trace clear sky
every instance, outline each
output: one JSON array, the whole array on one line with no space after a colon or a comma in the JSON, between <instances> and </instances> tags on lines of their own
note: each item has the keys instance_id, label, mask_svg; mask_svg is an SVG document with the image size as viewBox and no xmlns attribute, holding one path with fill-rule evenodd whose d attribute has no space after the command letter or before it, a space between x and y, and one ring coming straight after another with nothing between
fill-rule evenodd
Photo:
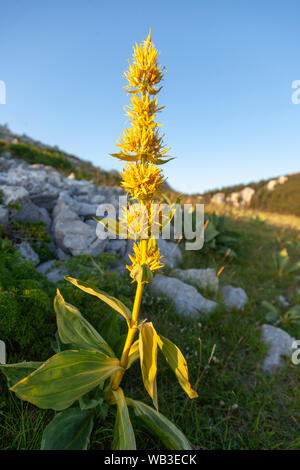
<instances>
[{"instance_id":1,"label":"clear sky","mask_svg":"<svg viewBox=\"0 0 300 470\"><path fill-rule=\"evenodd\" d=\"M5 81L7 89L6 105L0 105L0 123L7 122L13 131L26 134L88 160L105 169L121 169L123 165L107 155L116 150L115 144L127 122L124 109L129 100L122 88L126 83L122 75L132 54L132 45L146 37L151 25L153 42L161 52L160 61L167 69L162 91L159 95L159 104L167 106L160 116L167 143L176 159L163 167L173 188L186 192L200 192L205 190L300 171L300 106L292 103L292 82L300 79L299 45L300 41L300 0L153 0L149 1L55 0L32 1L0 0L0 80Z\"/></svg>"}]
</instances>

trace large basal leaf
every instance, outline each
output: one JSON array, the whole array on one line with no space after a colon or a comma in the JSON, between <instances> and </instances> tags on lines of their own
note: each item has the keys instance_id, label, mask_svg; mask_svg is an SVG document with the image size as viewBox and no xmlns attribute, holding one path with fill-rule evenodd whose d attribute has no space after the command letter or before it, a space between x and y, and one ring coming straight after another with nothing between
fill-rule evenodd
<instances>
[{"instance_id":1,"label":"large basal leaf","mask_svg":"<svg viewBox=\"0 0 300 470\"><path fill-rule=\"evenodd\" d=\"M128 410L126 402L123 391L120 387L116 391L112 391L117 407L117 413L114 430L113 450L136 450L136 444L135 437Z\"/></svg>"},{"instance_id":2,"label":"large basal leaf","mask_svg":"<svg viewBox=\"0 0 300 470\"><path fill-rule=\"evenodd\" d=\"M58 332L60 340L65 344L73 344L77 349L97 350L112 357L115 356L114 352L106 342L87 320L83 317L77 308L65 302L58 289L57 294L54 300L54 308L56 313Z\"/></svg>"},{"instance_id":3,"label":"large basal leaf","mask_svg":"<svg viewBox=\"0 0 300 470\"><path fill-rule=\"evenodd\" d=\"M41 450L86 450L88 445L90 436L93 426L93 415L88 411L83 411L79 408L73 408L68 410L58 413L45 429L42 437Z\"/></svg>"},{"instance_id":4,"label":"large basal leaf","mask_svg":"<svg viewBox=\"0 0 300 470\"><path fill-rule=\"evenodd\" d=\"M65 277L65 279L71 283L85 292L97 297L107 304L112 308L123 316L126 320L128 325L130 325L131 312L122 302L115 298L107 294L89 283L78 280L71 277Z\"/></svg>"},{"instance_id":5,"label":"large basal leaf","mask_svg":"<svg viewBox=\"0 0 300 470\"><path fill-rule=\"evenodd\" d=\"M42 362L21 362L23 363L9 364L1 364L0 369L6 377L7 381L9 387L11 387L37 369L44 363Z\"/></svg>"},{"instance_id":6,"label":"large basal leaf","mask_svg":"<svg viewBox=\"0 0 300 470\"><path fill-rule=\"evenodd\" d=\"M136 416L142 420L160 439L163 443L167 449L174 450L193 450L192 446L180 429L163 415L154 409L147 405L139 401L128 399L127 400L128 405L133 406Z\"/></svg>"},{"instance_id":7,"label":"large basal leaf","mask_svg":"<svg viewBox=\"0 0 300 470\"><path fill-rule=\"evenodd\" d=\"M158 336L151 322L149 322L144 324L140 329L139 338L139 351L141 368L144 385L147 391L151 397L154 405L156 409L158 408L157 397L157 385L156 381L157 367L157 348Z\"/></svg>"},{"instance_id":8,"label":"large basal leaf","mask_svg":"<svg viewBox=\"0 0 300 470\"><path fill-rule=\"evenodd\" d=\"M188 372L188 368L187 363L183 355L180 350L176 345L166 338L160 335L159 334L158 344L170 367L175 373L180 384L183 389L191 399L198 397L197 391L193 390L189 381Z\"/></svg>"},{"instance_id":9,"label":"large basal leaf","mask_svg":"<svg viewBox=\"0 0 300 470\"><path fill-rule=\"evenodd\" d=\"M70 406L75 401L95 387L101 382L121 369L118 359L109 357L98 351L72 350L68 350L59 353L53 356L49 359L37 370L14 385L11 389L24 399L43 409L50 408L57 410L62 410Z\"/></svg>"}]
</instances>

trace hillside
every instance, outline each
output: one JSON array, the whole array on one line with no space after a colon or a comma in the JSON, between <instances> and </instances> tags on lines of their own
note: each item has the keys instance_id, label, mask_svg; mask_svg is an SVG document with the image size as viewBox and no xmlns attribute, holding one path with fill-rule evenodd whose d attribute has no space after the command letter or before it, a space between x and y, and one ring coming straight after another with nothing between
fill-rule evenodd
<instances>
[{"instance_id":1,"label":"hillside","mask_svg":"<svg viewBox=\"0 0 300 470\"><path fill-rule=\"evenodd\" d=\"M287 175L251 183L235 185L207 191L202 194L182 195L182 202L203 202L207 204L224 204L236 208L245 208L268 212L300 216L300 173ZM57 146L52 147L44 144L25 135L14 134L6 125L0 125L0 156L8 152L15 158L23 159L30 164L43 164L54 168L66 177L92 181L97 185L118 186L121 180L120 174L116 170L106 171L89 162L61 150ZM174 201L179 194L166 182L163 187L167 195Z\"/></svg>"},{"instance_id":2,"label":"hillside","mask_svg":"<svg viewBox=\"0 0 300 470\"><path fill-rule=\"evenodd\" d=\"M53 167L65 176L78 179L91 180L96 184L110 186L119 185L121 179L119 173L115 170L107 171L95 166L90 162L82 160L76 156L69 154L61 150L57 146L52 147L44 144L25 135L14 134L6 125L0 125L0 156L5 152L9 152L13 157L25 160L28 164L41 164Z\"/></svg>"},{"instance_id":3,"label":"hillside","mask_svg":"<svg viewBox=\"0 0 300 470\"><path fill-rule=\"evenodd\" d=\"M281 214L288 214L300 216L300 173L296 173L265 180L261 180L258 182L252 182L246 185L242 184L225 187L218 189L207 191L201 195L205 203L221 204L225 203L237 207L246 207L262 211L271 212L275 212Z\"/></svg>"}]
</instances>

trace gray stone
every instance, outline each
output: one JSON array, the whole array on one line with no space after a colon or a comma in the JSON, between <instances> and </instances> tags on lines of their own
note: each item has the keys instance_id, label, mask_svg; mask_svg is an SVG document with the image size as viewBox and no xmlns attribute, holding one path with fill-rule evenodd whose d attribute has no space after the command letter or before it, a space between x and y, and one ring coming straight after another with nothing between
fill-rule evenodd
<instances>
[{"instance_id":1,"label":"gray stone","mask_svg":"<svg viewBox=\"0 0 300 470\"><path fill-rule=\"evenodd\" d=\"M35 251L34 251L29 243L25 241L22 241L20 244L16 245L15 246L15 247L20 253L23 258L27 261L31 261L36 265L40 263L39 257Z\"/></svg>"},{"instance_id":2,"label":"gray stone","mask_svg":"<svg viewBox=\"0 0 300 470\"><path fill-rule=\"evenodd\" d=\"M281 306L288 307L289 307L289 303L284 296L280 295L278 297L278 301L283 305Z\"/></svg>"},{"instance_id":3,"label":"gray stone","mask_svg":"<svg viewBox=\"0 0 300 470\"><path fill-rule=\"evenodd\" d=\"M62 199L67 205L68 205L70 209L78 215L80 216L87 217L95 217L98 205L96 204L91 204L84 202L80 202L75 199L64 192L60 194L58 202Z\"/></svg>"},{"instance_id":4,"label":"gray stone","mask_svg":"<svg viewBox=\"0 0 300 470\"><path fill-rule=\"evenodd\" d=\"M263 371L270 374L274 373L278 368L282 367L283 363L281 357L283 356L291 358L293 350L292 346L295 340L286 332L281 329L265 323L262 327L262 339L269 347L267 354L264 360L263 367Z\"/></svg>"},{"instance_id":5,"label":"gray stone","mask_svg":"<svg viewBox=\"0 0 300 470\"><path fill-rule=\"evenodd\" d=\"M225 285L227 286L222 286L220 289L221 297L222 301L228 310L242 310L246 304L248 300L248 298L246 293L243 288L238 287L234 287L230 285Z\"/></svg>"},{"instance_id":6,"label":"gray stone","mask_svg":"<svg viewBox=\"0 0 300 470\"><path fill-rule=\"evenodd\" d=\"M205 299L197 290L196 288L190 285L186 284L180 280L175 278L165 276L160 274L156 274L153 280L149 285L150 290L153 294L166 297L173 302L176 311L179 315L186 316L197 317L200 315L206 315L214 311L217 307L217 303L213 301Z\"/></svg>"},{"instance_id":7,"label":"gray stone","mask_svg":"<svg viewBox=\"0 0 300 470\"><path fill-rule=\"evenodd\" d=\"M37 268L38 271L46 275L47 279L52 282L56 283L64 279L64 276L70 274L67 268L62 263L58 266L52 266L55 262L55 260L51 260L44 263L40 264Z\"/></svg>"},{"instance_id":8,"label":"gray stone","mask_svg":"<svg viewBox=\"0 0 300 470\"><path fill-rule=\"evenodd\" d=\"M53 259L42 263L38 265L36 269L43 274L44 274L51 269L51 268L56 261L57 260Z\"/></svg>"},{"instance_id":9,"label":"gray stone","mask_svg":"<svg viewBox=\"0 0 300 470\"><path fill-rule=\"evenodd\" d=\"M1 187L0 188L3 194L3 202L5 205L12 204L17 204L21 206L23 205L23 203L28 201L29 199L29 194L27 190L21 186L20 187L14 186L5 185L1 185Z\"/></svg>"},{"instance_id":10,"label":"gray stone","mask_svg":"<svg viewBox=\"0 0 300 470\"><path fill-rule=\"evenodd\" d=\"M175 277L195 286L200 289L208 289L214 292L218 292L219 283L219 279L216 275L216 270L212 268L208 268L206 269L175 269L171 271L170 275Z\"/></svg>"},{"instance_id":11,"label":"gray stone","mask_svg":"<svg viewBox=\"0 0 300 470\"><path fill-rule=\"evenodd\" d=\"M107 243L107 240L99 240L94 229L87 224L81 221L77 214L70 209L64 201L60 199L53 212L54 217L52 227L53 232L56 243L56 245L68 254L74 255L85 254L97 255L103 252Z\"/></svg>"},{"instance_id":12,"label":"gray stone","mask_svg":"<svg viewBox=\"0 0 300 470\"><path fill-rule=\"evenodd\" d=\"M120 256L124 257L125 254L127 250L127 240L121 239L111 239L107 245L106 250L104 251L111 253L119 254Z\"/></svg>"},{"instance_id":13,"label":"gray stone","mask_svg":"<svg viewBox=\"0 0 300 470\"><path fill-rule=\"evenodd\" d=\"M161 238L160 237L157 241L157 245L160 250L160 252L163 256L162 262L168 267L172 269L177 267L181 264L182 260L182 255L181 251L179 247L176 243L170 242L167 241Z\"/></svg>"},{"instance_id":14,"label":"gray stone","mask_svg":"<svg viewBox=\"0 0 300 470\"><path fill-rule=\"evenodd\" d=\"M245 187L244 189L239 192L240 196L240 200L241 204L242 205L246 206L250 204L251 200L253 197L255 193L255 191L253 188L249 187Z\"/></svg>"}]
</instances>

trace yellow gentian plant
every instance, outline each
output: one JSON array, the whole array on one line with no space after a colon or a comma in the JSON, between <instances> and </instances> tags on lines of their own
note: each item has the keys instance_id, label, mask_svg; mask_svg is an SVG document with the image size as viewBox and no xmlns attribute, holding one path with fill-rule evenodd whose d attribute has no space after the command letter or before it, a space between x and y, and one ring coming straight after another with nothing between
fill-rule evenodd
<instances>
[{"instance_id":1,"label":"yellow gentian plant","mask_svg":"<svg viewBox=\"0 0 300 470\"><path fill-rule=\"evenodd\" d=\"M198 396L190 385L186 360L176 345L156 331L152 323L139 318L143 289L157 271L163 267L162 257L150 230L156 212L152 203L159 197L164 178L160 165L169 159L159 129L160 125L155 121L157 113L163 109L157 103L158 86L165 72L158 64L158 52L153 45L150 34L142 44L134 46L133 59L124 75L128 82L126 90L130 95L130 104L127 111L130 121L130 127L124 131L118 144L120 151L111 156L127 162L123 171L121 184L132 200L138 201L138 210L134 201L124 208L119 221L114 224L115 231L134 240L133 250L128 267L132 281L136 283L136 294L131 311L120 301L90 284L67 276L67 281L88 294L95 296L107 304L126 320L128 331L121 356L117 357L113 349L73 305L66 303L58 290L54 301L60 350L44 363L28 362L0 366L7 378L12 391L22 398L43 409L51 408L59 412L44 430L41 449L86 449L93 426L93 414L97 407L116 406L116 417L114 431L113 449L125 450L136 449L135 437L128 408L132 408L137 416L159 437L168 449L181 450L192 449L191 444L178 428L158 411L157 384L157 353L159 348L176 375L180 385L191 399ZM154 408L125 395L121 385L124 374L139 359L144 385L154 404ZM158 233L165 223L158 218Z\"/></svg>"}]
</instances>

